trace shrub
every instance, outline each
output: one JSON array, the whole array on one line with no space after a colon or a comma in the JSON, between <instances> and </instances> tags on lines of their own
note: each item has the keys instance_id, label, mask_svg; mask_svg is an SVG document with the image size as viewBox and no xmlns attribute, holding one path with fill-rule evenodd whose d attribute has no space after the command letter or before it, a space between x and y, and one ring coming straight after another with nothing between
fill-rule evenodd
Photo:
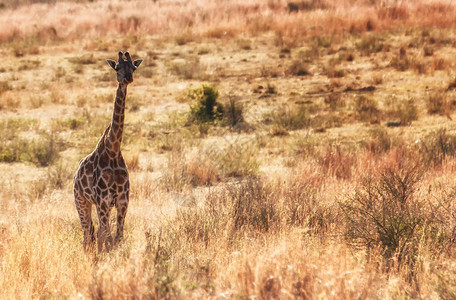
<instances>
[{"instance_id":1,"label":"shrub","mask_svg":"<svg viewBox=\"0 0 456 300\"><path fill-rule=\"evenodd\" d=\"M74 57L68 59L71 63L76 64L84 65L91 64L95 64L97 61L93 54L88 53L80 56Z\"/></svg>"},{"instance_id":2,"label":"shrub","mask_svg":"<svg viewBox=\"0 0 456 300\"><path fill-rule=\"evenodd\" d=\"M288 11L291 12L306 11L320 9L324 9L327 7L324 1L320 0L300 0L302 1L297 2L299 1L288 2L287 7Z\"/></svg>"},{"instance_id":3,"label":"shrub","mask_svg":"<svg viewBox=\"0 0 456 300\"><path fill-rule=\"evenodd\" d=\"M2 147L0 150L0 161L3 162L16 162L21 161L22 153L26 152L28 147L28 143L20 139L14 139L14 140L2 143Z\"/></svg>"},{"instance_id":4,"label":"shrub","mask_svg":"<svg viewBox=\"0 0 456 300\"><path fill-rule=\"evenodd\" d=\"M181 46L194 41L196 37L190 30L188 30L184 32L175 36L175 41L177 45Z\"/></svg>"},{"instance_id":5,"label":"shrub","mask_svg":"<svg viewBox=\"0 0 456 300\"><path fill-rule=\"evenodd\" d=\"M62 119L57 119L53 120L52 127L53 130L55 131L76 130L81 129L87 122L86 118L80 117L70 117Z\"/></svg>"},{"instance_id":6,"label":"shrub","mask_svg":"<svg viewBox=\"0 0 456 300\"><path fill-rule=\"evenodd\" d=\"M436 92L431 92L428 96L426 105L428 113L432 115L432 114L436 114L449 116L452 112L454 109L454 104L449 101L447 96L445 92L441 92L440 91Z\"/></svg>"},{"instance_id":7,"label":"shrub","mask_svg":"<svg viewBox=\"0 0 456 300\"><path fill-rule=\"evenodd\" d=\"M450 62L442 58L434 57L432 61L432 69L433 71L446 70L451 65Z\"/></svg>"},{"instance_id":8,"label":"shrub","mask_svg":"<svg viewBox=\"0 0 456 300\"><path fill-rule=\"evenodd\" d=\"M8 82L6 81L0 81L0 95L1 95L5 92L9 90L12 90L12 88Z\"/></svg>"},{"instance_id":9,"label":"shrub","mask_svg":"<svg viewBox=\"0 0 456 300\"><path fill-rule=\"evenodd\" d=\"M364 96L360 96L356 98L355 103L355 111L359 120L363 122L367 122L372 124L375 123L379 123L381 116L379 108L378 110L378 105L376 100L372 98Z\"/></svg>"},{"instance_id":10,"label":"shrub","mask_svg":"<svg viewBox=\"0 0 456 300\"><path fill-rule=\"evenodd\" d=\"M223 113L224 111L223 118L225 122L225 123L232 127L234 127L244 122L243 109L243 105L238 102L234 97L230 97L228 101L224 104Z\"/></svg>"},{"instance_id":11,"label":"shrub","mask_svg":"<svg viewBox=\"0 0 456 300\"><path fill-rule=\"evenodd\" d=\"M31 143L29 155L31 156L31 161L40 166L47 166L51 164L58 156L58 150L55 139L53 135L46 135Z\"/></svg>"},{"instance_id":12,"label":"shrub","mask_svg":"<svg viewBox=\"0 0 456 300\"><path fill-rule=\"evenodd\" d=\"M68 167L63 161L59 161L54 165L49 168L47 174L48 184L53 188L58 189L62 189L70 182L71 182L73 174L72 170L73 169Z\"/></svg>"},{"instance_id":13,"label":"shrub","mask_svg":"<svg viewBox=\"0 0 456 300\"><path fill-rule=\"evenodd\" d=\"M302 182L293 180L280 187L279 185L281 202L278 206L283 216L283 225L304 227L309 228L316 233L321 233L327 231L333 222L336 214L334 208L324 205L321 200L317 196L317 189L307 182Z\"/></svg>"},{"instance_id":14,"label":"shrub","mask_svg":"<svg viewBox=\"0 0 456 300\"><path fill-rule=\"evenodd\" d=\"M41 179L35 179L31 182L29 183L27 191L27 195L30 201L33 202L42 199L46 192L48 188L47 179L43 178Z\"/></svg>"},{"instance_id":15,"label":"shrub","mask_svg":"<svg viewBox=\"0 0 456 300\"><path fill-rule=\"evenodd\" d=\"M352 174L351 168L355 161L354 156L345 152L340 146L333 147L329 146L323 154L318 160L320 164L323 168L324 173L331 176L335 176L340 179L347 179L351 178Z\"/></svg>"},{"instance_id":16,"label":"shrub","mask_svg":"<svg viewBox=\"0 0 456 300\"><path fill-rule=\"evenodd\" d=\"M212 185L218 181L218 171L215 165L206 157L195 157L189 161L186 165L186 173L189 178L190 183L195 186L208 186Z\"/></svg>"},{"instance_id":17,"label":"shrub","mask_svg":"<svg viewBox=\"0 0 456 300\"><path fill-rule=\"evenodd\" d=\"M308 109L303 105L293 108L283 107L279 110L275 112L266 115L264 122L271 123L277 127L282 128L288 130L296 130L305 128L310 126L311 122L311 116Z\"/></svg>"},{"instance_id":18,"label":"shrub","mask_svg":"<svg viewBox=\"0 0 456 300\"><path fill-rule=\"evenodd\" d=\"M224 149L219 149L216 147L208 152L208 157L211 159L216 161L221 175L225 177L243 177L255 175L258 171L260 163L257 158L257 145L252 142L247 142L243 143L239 142L234 142Z\"/></svg>"},{"instance_id":19,"label":"shrub","mask_svg":"<svg viewBox=\"0 0 456 300\"><path fill-rule=\"evenodd\" d=\"M288 73L292 75L298 76L302 76L311 75L309 68L306 62L301 59L297 58L293 60L288 69Z\"/></svg>"},{"instance_id":20,"label":"shrub","mask_svg":"<svg viewBox=\"0 0 456 300\"><path fill-rule=\"evenodd\" d=\"M326 76L329 78L341 78L345 76L345 72L342 68L338 67L333 64L329 64L325 69Z\"/></svg>"},{"instance_id":21,"label":"shrub","mask_svg":"<svg viewBox=\"0 0 456 300\"><path fill-rule=\"evenodd\" d=\"M391 60L390 65L392 67L393 67L399 71L405 71L409 69L411 65L410 59L409 59L407 55L406 50L404 47L401 47L399 53Z\"/></svg>"},{"instance_id":22,"label":"shrub","mask_svg":"<svg viewBox=\"0 0 456 300\"><path fill-rule=\"evenodd\" d=\"M196 55L187 58L183 61L176 61L170 64L168 68L172 73L185 79L194 79L201 78L205 77L205 66L201 65L199 57Z\"/></svg>"},{"instance_id":23,"label":"shrub","mask_svg":"<svg viewBox=\"0 0 456 300\"><path fill-rule=\"evenodd\" d=\"M328 104L331 109L332 110L336 110L341 107L344 107L345 105L345 101L341 93L336 93L338 92L334 93L331 93L326 96L324 100L325 104Z\"/></svg>"},{"instance_id":24,"label":"shrub","mask_svg":"<svg viewBox=\"0 0 456 300\"><path fill-rule=\"evenodd\" d=\"M388 134L387 130L381 127L377 127L370 130L370 139L365 143L365 147L371 152L377 154L383 153L389 151L392 147L394 142L392 137Z\"/></svg>"},{"instance_id":25,"label":"shrub","mask_svg":"<svg viewBox=\"0 0 456 300\"><path fill-rule=\"evenodd\" d=\"M191 107L190 116L191 121L194 121L202 123L207 122L212 122L223 118L223 107L221 103L217 102L217 98L220 97L216 87L211 85L204 85L200 88L194 89L188 92L188 97L195 102Z\"/></svg>"},{"instance_id":26,"label":"shrub","mask_svg":"<svg viewBox=\"0 0 456 300\"><path fill-rule=\"evenodd\" d=\"M345 234L349 242L354 245L372 249L379 246L386 258L396 257L399 263L412 262L416 254L421 231L425 223L422 201L416 195L416 185L421 176L420 168L416 165L405 163L398 167L389 169L377 176L369 176L365 178L354 196L347 202L341 205L346 218L346 230Z\"/></svg>"},{"instance_id":27,"label":"shrub","mask_svg":"<svg viewBox=\"0 0 456 300\"><path fill-rule=\"evenodd\" d=\"M249 39L238 39L236 42L239 48L243 50L250 50L252 49L251 42Z\"/></svg>"},{"instance_id":28,"label":"shrub","mask_svg":"<svg viewBox=\"0 0 456 300\"><path fill-rule=\"evenodd\" d=\"M272 83L271 85L268 81L266 88L265 93L270 94L277 94L277 89Z\"/></svg>"},{"instance_id":29,"label":"shrub","mask_svg":"<svg viewBox=\"0 0 456 300\"><path fill-rule=\"evenodd\" d=\"M248 230L263 232L267 232L273 229L276 225L280 224L280 216L275 197L272 196L272 190L261 181L257 179L248 179L248 180L237 185L228 187L228 196L230 199L232 207L231 208L230 217L233 223L232 230L232 235Z\"/></svg>"},{"instance_id":30,"label":"shrub","mask_svg":"<svg viewBox=\"0 0 456 300\"><path fill-rule=\"evenodd\" d=\"M440 129L435 132L433 132L424 137L419 145L419 151L421 156L423 160L426 164L430 164L434 166L440 166L444 160L448 157L454 157L456 154L456 135L449 135L445 129Z\"/></svg>"},{"instance_id":31,"label":"shrub","mask_svg":"<svg viewBox=\"0 0 456 300\"><path fill-rule=\"evenodd\" d=\"M418 119L418 110L416 105L414 99L406 99L408 100L395 101L392 108L386 112L387 116L391 118L401 126L408 126L414 121Z\"/></svg>"},{"instance_id":32,"label":"shrub","mask_svg":"<svg viewBox=\"0 0 456 300\"><path fill-rule=\"evenodd\" d=\"M9 141L4 141L0 146L0 161L9 162L28 161L42 167L50 165L59 155L59 150L54 137L51 135L43 135L34 141L30 141L16 137Z\"/></svg>"},{"instance_id":33,"label":"shrub","mask_svg":"<svg viewBox=\"0 0 456 300\"><path fill-rule=\"evenodd\" d=\"M357 42L356 47L363 55L368 56L373 53L377 53L383 50L384 46L383 42L382 41L378 36L372 35L366 35L358 44Z\"/></svg>"}]
</instances>

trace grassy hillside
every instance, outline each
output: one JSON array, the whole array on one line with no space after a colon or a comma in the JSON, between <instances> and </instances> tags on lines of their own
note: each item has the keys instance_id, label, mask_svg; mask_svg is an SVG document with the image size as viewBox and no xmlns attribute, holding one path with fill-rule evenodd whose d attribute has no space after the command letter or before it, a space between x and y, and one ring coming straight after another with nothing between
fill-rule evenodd
<instances>
[{"instance_id":1,"label":"grassy hillside","mask_svg":"<svg viewBox=\"0 0 456 300\"><path fill-rule=\"evenodd\" d=\"M5 298L150 298L367 299L456 298L456 203L455 192L456 146L455 7L451 1L258 1L157 1L0 1L0 226L0 294ZM93 150L111 118L117 82L105 59L116 59L119 49L144 59L127 91L126 120L122 150L130 172L131 199L127 216L124 242L108 254L83 253L82 230L73 200L72 179L79 161ZM206 107L209 98L215 101L213 110Z\"/></svg>"}]
</instances>

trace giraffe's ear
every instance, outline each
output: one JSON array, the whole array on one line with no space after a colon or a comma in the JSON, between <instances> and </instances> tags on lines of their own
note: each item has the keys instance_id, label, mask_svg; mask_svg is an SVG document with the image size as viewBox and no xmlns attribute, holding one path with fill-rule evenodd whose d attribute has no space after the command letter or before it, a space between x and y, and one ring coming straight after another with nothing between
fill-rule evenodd
<instances>
[{"instance_id":1,"label":"giraffe's ear","mask_svg":"<svg viewBox=\"0 0 456 300\"><path fill-rule=\"evenodd\" d=\"M133 63L133 64L136 68L140 66L139 65L143 62L143 59L136 59Z\"/></svg>"},{"instance_id":2,"label":"giraffe's ear","mask_svg":"<svg viewBox=\"0 0 456 300\"><path fill-rule=\"evenodd\" d=\"M115 70L117 69L115 69L116 65L116 62L112 60L108 59L106 60L109 65Z\"/></svg>"}]
</instances>

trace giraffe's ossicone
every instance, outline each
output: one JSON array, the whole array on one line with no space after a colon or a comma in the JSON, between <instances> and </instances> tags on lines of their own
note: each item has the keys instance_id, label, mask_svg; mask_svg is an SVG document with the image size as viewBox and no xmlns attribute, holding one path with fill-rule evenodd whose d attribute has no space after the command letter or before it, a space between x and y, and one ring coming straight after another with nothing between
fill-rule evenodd
<instances>
[{"instance_id":1,"label":"giraffe's ossicone","mask_svg":"<svg viewBox=\"0 0 456 300\"><path fill-rule=\"evenodd\" d=\"M91 217L92 205L95 205L99 224L97 235L97 242L98 252L102 251L104 246L108 251L122 239L125 218L129 201L129 174L120 150L124 121L125 105L127 85L133 81L132 75L143 59L132 60L128 52L125 52L125 60L123 52L119 52L119 58L117 63L112 60L107 60L108 64L117 72L118 85L111 122L100 139L94 151L81 161L74 178L74 197L76 206L80 219L84 236L84 249L91 249L95 242L94 228ZM117 230L115 240L112 240L110 225L110 211L114 206L117 211Z\"/></svg>"}]
</instances>

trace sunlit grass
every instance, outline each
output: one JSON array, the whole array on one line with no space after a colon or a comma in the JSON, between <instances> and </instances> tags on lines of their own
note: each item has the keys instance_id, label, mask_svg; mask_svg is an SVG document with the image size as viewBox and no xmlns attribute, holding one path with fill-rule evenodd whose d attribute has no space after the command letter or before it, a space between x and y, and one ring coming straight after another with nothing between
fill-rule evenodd
<instances>
[{"instance_id":1,"label":"sunlit grass","mask_svg":"<svg viewBox=\"0 0 456 300\"><path fill-rule=\"evenodd\" d=\"M7 1L0 11L0 139L0 293L3 298L122 298L337 299L453 298L456 293L455 277L456 207L455 188L456 146L454 119L455 8L449 1L406 1L377 5L367 1L214 1L193 0L144 2L78 1L57 2ZM73 202L72 177L81 159L92 151L111 120L117 82L114 72L104 60L116 58L119 49L145 59L128 88L122 151L130 173L131 197L127 215L124 241L109 253L83 252L81 225ZM201 87L208 87L217 104L205 105ZM113 209L111 229L115 230L115 214Z\"/></svg>"}]
</instances>

